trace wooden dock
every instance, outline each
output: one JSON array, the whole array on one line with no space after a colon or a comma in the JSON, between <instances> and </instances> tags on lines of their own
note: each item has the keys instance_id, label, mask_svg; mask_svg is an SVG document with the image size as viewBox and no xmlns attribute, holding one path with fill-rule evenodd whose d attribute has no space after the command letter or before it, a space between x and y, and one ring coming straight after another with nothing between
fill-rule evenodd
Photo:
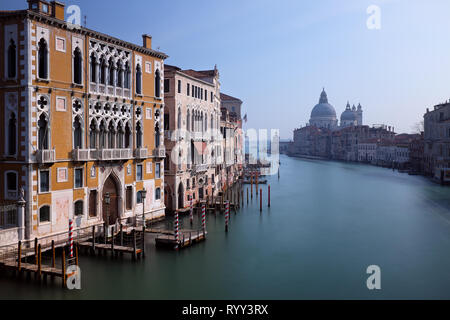
<instances>
[{"instance_id":1,"label":"wooden dock","mask_svg":"<svg viewBox=\"0 0 450 320\"><path fill-rule=\"evenodd\" d=\"M175 249L173 250L185 248L191 246L196 243L206 240L207 232L202 230L198 230L195 232L180 232L178 244L173 233L171 234L161 234L156 237L155 241L157 247L162 247L164 248Z\"/></svg>"},{"instance_id":2,"label":"wooden dock","mask_svg":"<svg viewBox=\"0 0 450 320\"><path fill-rule=\"evenodd\" d=\"M133 260L145 256L145 236L146 230L142 227L127 227L124 229L121 227L118 233L113 232L113 236L107 237L106 234L100 242L93 237L87 241L79 243L79 247L92 254L97 254L95 253L104 254L111 252L111 256L123 255L124 253L131 254Z\"/></svg>"}]
</instances>

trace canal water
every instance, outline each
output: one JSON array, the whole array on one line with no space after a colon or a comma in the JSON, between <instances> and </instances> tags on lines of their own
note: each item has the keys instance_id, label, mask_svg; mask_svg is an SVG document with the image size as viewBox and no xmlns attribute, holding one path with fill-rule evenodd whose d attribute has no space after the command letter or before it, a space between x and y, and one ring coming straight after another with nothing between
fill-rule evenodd
<instances>
[{"instance_id":1,"label":"canal water","mask_svg":"<svg viewBox=\"0 0 450 320\"><path fill-rule=\"evenodd\" d=\"M128 257L114 260L108 257L81 256L82 291L62 290L58 279L54 285L41 286L34 283L2 277L0 281L0 298L55 299L302 299L450 299L450 189L439 186L422 177L403 174L387 169L364 165L335 162L305 160L281 156L281 177L268 177L272 195L271 208L267 209L267 186L262 184L264 204L263 212L259 213L259 200L254 196L253 201L231 217L229 233L224 233L224 217L220 214L207 216L208 240L179 252L156 250L151 242L147 243L146 259L133 263ZM366 270L369 265L378 265L381 269L381 290L368 291L366 284L367 277ZM188 218L181 221L188 227ZM197 216L194 223L201 224Z\"/></svg>"}]
</instances>

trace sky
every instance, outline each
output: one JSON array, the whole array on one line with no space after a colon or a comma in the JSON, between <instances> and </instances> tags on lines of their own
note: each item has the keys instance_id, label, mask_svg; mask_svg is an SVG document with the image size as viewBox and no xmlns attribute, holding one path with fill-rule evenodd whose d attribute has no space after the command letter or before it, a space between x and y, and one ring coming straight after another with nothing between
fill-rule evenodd
<instances>
[{"instance_id":1,"label":"sky","mask_svg":"<svg viewBox=\"0 0 450 320\"><path fill-rule=\"evenodd\" d=\"M222 92L243 100L243 114L249 115L245 128L279 129L281 138L292 138L292 130L308 123L312 108L317 104L323 87L327 92L329 101L335 108L339 118L348 101L352 104L362 103L364 124L384 124L394 126L396 132L414 133L416 124L421 121L427 109L450 98L450 18L450 1L446 0L299 0L259 1L235 0L150 1L146 0L66 0L66 6L76 3L87 18L87 27L141 45L143 33L152 35L153 47L169 55L166 63L186 69L206 70L218 65ZM380 29L369 29L366 22L372 16L366 12L370 5L376 5L380 10ZM0 10L24 9L27 5L25 0L0 0Z\"/></svg>"}]
</instances>

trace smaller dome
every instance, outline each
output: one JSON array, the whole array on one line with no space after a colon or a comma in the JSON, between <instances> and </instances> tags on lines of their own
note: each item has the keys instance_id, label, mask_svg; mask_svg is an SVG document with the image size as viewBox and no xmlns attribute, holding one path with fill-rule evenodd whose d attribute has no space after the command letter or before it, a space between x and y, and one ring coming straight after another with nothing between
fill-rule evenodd
<instances>
[{"instance_id":1,"label":"smaller dome","mask_svg":"<svg viewBox=\"0 0 450 320\"><path fill-rule=\"evenodd\" d=\"M341 115L341 121L355 121L357 120L357 116L354 110L352 110L349 103L348 102L345 110Z\"/></svg>"}]
</instances>

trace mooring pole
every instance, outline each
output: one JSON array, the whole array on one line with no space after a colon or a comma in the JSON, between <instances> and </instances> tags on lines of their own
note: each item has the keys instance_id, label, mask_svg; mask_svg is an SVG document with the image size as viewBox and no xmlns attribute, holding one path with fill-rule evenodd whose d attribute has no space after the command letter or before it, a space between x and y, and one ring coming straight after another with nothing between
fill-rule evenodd
<instances>
[{"instance_id":1,"label":"mooring pole","mask_svg":"<svg viewBox=\"0 0 450 320\"><path fill-rule=\"evenodd\" d=\"M260 196L260 212L262 212L262 189L260 189L259 198Z\"/></svg>"},{"instance_id":2,"label":"mooring pole","mask_svg":"<svg viewBox=\"0 0 450 320\"><path fill-rule=\"evenodd\" d=\"M133 236L133 260L136 260L136 231L134 228L132 232Z\"/></svg>"},{"instance_id":3,"label":"mooring pole","mask_svg":"<svg viewBox=\"0 0 450 320\"><path fill-rule=\"evenodd\" d=\"M76 242L75 247L75 253L76 263L77 267L79 265L78 254L78 242Z\"/></svg>"},{"instance_id":4,"label":"mooring pole","mask_svg":"<svg viewBox=\"0 0 450 320\"><path fill-rule=\"evenodd\" d=\"M66 265L65 258L65 247L63 246L62 250L62 254L61 258L62 262L61 264L62 272L62 287L65 288L66 286L66 268L65 263Z\"/></svg>"},{"instance_id":5,"label":"mooring pole","mask_svg":"<svg viewBox=\"0 0 450 320\"><path fill-rule=\"evenodd\" d=\"M52 268L55 268L55 242L56 241L52 240Z\"/></svg>"},{"instance_id":6,"label":"mooring pole","mask_svg":"<svg viewBox=\"0 0 450 320\"><path fill-rule=\"evenodd\" d=\"M112 257L114 257L114 238L115 226L113 226L112 229L112 239L111 243Z\"/></svg>"},{"instance_id":7,"label":"mooring pole","mask_svg":"<svg viewBox=\"0 0 450 320\"><path fill-rule=\"evenodd\" d=\"M268 186L268 207L270 207L270 183Z\"/></svg>"},{"instance_id":8,"label":"mooring pole","mask_svg":"<svg viewBox=\"0 0 450 320\"><path fill-rule=\"evenodd\" d=\"M225 232L228 232L229 216L229 208L230 204L228 200L226 203L225 216Z\"/></svg>"},{"instance_id":9,"label":"mooring pole","mask_svg":"<svg viewBox=\"0 0 450 320\"><path fill-rule=\"evenodd\" d=\"M253 173L251 173L251 199L253 199Z\"/></svg>"},{"instance_id":10,"label":"mooring pole","mask_svg":"<svg viewBox=\"0 0 450 320\"><path fill-rule=\"evenodd\" d=\"M179 248L179 219L178 210L175 211L174 228L175 246L175 250L178 250Z\"/></svg>"},{"instance_id":11,"label":"mooring pole","mask_svg":"<svg viewBox=\"0 0 450 320\"><path fill-rule=\"evenodd\" d=\"M190 224L192 227L193 223L193 210L192 197L190 200Z\"/></svg>"},{"instance_id":12,"label":"mooring pole","mask_svg":"<svg viewBox=\"0 0 450 320\"><path fill-rule=\"evenodd\" d=\"M19 241L18 244L18 267L17 269L19 273L21 270L21 256L22 250L21 241Z\"/></svg>"},{"instance_id":13,"label":"mooring pole","mask_svg":"<svg viewBox=\"0 0 450 320\"><path fill-rule=\"evenodd\" d=\"M206 216L205 207L206 206L202 205L202 227L204 235L205 238L206 230Z\"/></svg>"},{"instance_id":14,"label":"mooring pole","mask_svg":"<svg viewBox=\"0 0 450 320\"><path fill-rule=\"evenodd\" d=\"M146 227L144 223L143 227L142 236L142 245L141 243L142 247L141 249L142 251L142 257L145 257L145 231Z\"/></svg>"},{"instance_id":15,"label":"mooring pole","mask_svg":"<svg viewBox=\"0 0 450 320\"><path fill-rule=\"evenodd\" d=\"M92 226L92 252L95 253L95 226L96 225Z\"/></svg>"},{"instance_id":16,"label":"mooring pole","mask_svg":"<svg viewBox=\"0 0 450 320\"><path fill-rule=\"evenodd\" d=\"M123 226L121 222L120 227L120 245L123 246Z\"/></svg>"}]
</instances>

